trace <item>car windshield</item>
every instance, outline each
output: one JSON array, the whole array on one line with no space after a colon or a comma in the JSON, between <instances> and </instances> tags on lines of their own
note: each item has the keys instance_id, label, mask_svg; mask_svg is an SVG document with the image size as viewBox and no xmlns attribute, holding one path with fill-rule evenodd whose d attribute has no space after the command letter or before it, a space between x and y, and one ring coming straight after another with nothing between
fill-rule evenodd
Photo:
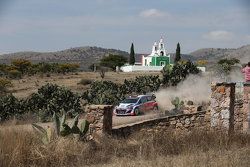
<instances>
[{"instance_id":1,"label":"car windshield","mask_svg":"<svg viewBox=\"0 0 250 167\"><path fill-rule=\"evenodd\" d=\"M122 103L136 103L137 102L139 98L128 98L130 99L126 99L121 102Z\"/></svg>"}]
</instances>

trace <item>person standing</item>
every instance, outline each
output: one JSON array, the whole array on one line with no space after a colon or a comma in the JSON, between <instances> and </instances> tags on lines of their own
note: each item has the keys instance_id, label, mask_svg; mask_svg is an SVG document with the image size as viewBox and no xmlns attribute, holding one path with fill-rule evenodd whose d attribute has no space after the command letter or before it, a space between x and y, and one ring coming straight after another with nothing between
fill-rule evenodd
<instances>
[{"instance_id":1,"label":"person standing","mask_svg":"<svg viewBox=\"0 0 250 167\"><path fill-rule=\"evenodd\" d=\"M250 84L250 62L247 63L249 64L245 65L247 66L242 69L242 73L244 73L245 77L245 82L249 82Z\"/></svg>"}]
</instances>

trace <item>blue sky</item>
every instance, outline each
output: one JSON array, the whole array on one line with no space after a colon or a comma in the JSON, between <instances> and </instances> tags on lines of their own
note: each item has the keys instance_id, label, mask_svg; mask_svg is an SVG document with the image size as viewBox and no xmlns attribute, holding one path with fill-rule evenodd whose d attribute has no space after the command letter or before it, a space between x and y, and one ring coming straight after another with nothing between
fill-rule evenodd
<instances>
[{"instance_id":1,"label":"blue sky","mask_svg":"<svg viewBox=\"0 0 250 167\"><path fill-rule=\"evenodd\" d=\"M7 53L21 51L55 51L80 46L98 46L108 48L113 48L128 51L132 42L134 42L136 53L149 53L151 49L151 45L161 37L165 39L166 49L170 52L175 52L177 41L181 44L182 53L188 53L200 48L214 47L231 48L239 47L243 45L250 44L250 4L248 0L69 0L0 0L0 53Z\"/></svg>"}]
</instances>

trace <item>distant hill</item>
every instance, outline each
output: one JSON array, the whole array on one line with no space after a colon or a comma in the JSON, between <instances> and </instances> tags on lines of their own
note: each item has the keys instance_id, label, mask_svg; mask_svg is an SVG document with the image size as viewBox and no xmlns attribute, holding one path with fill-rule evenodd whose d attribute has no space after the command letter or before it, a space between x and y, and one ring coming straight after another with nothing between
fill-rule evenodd
<instances>
[{"instance_id":1,"label":"distant hill","mask_svg":"<svg viewBox=\"0 0 250 167\"><path fill-rule=\"evenodd\" d=\"M94 63L98 63L100 59L104 56L109 54L113 54L122 55L128 58L130 53L124 51L113 49L109 49L98 47L92 47L88 46L86 47L77 47L55 52L20 52L8 54L0 55L0 63L9 63L13 59L23 58L24 59L30 60L33 62L73 62L80 63L82 69L87 70L90 65ZM202 59L208 60L210 64L212 64L223 58L236 58L241 60L241 64L250 61L250 45L246 45L236 49L226 48L206 48L197 50L188 54L182 54L182 58L186 60L196 61ZM136 54L136 62L141 62L141 56L146 54ZM171 52L171 62L175 61L174 60L175 54Z\"/></svg>"},{"instance_id":2,"label":"distant hill","mask_svg":"<svg viewBox=\"0 0 250 167\"><path fill-rule=\"evenodd\" d=\"M54 52L20 52L8 54L0 55L0 63L4 63L2 62L8 63L13 59L18 59L20 58L30 60L33 62L75 62L80 63L82 69L84 70L88 69L88 68L91 64L96 63L104 56L109 54L113 54L122 55L126 57L128 57L128 53L124 51L113 49L108 49L97 47L75 47L77 48L72 48L65 50Z\"/></svg>"},{"instance_id":3,"label":"distant hill","mask_svg":"<svg viewBox=\"0 0 250 167\"><path fill-rule=\"evenodd\" d=\"M246 45L236 49L227 48L226 49L218 48L210 48L200 49L188 54L192 56L194 60L204 59L209 61L210 63L214 63L223 58L236 58L240 60L242 62L240 63L245 63L249 61L250 61L250 45Z\"/></svg>"}]
</instances>

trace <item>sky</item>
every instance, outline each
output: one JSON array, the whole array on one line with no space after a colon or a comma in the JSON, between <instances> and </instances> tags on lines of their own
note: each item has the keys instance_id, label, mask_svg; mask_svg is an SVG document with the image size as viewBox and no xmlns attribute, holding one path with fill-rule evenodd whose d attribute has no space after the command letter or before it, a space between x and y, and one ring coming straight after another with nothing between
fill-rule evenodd
<instances>
[{"instance_id":1,"label":"sky","mask_svg":"<svg viewBox=\"0 0 250 167\"><path fill-rule=\"evenodd\" d=\"M189 53L197 49L214 47L217 48L235 48L250 44L250 4L249 0L69 0L0 0L0 54L22 51L56 51L74 47L87 46L95 46L107 48L111 48L129 51L132 41L134 44L136 53L150 53L153 43L163 37L167 52L175 52L176 44L180 43L182 53Z\"/></svg>"}]
</instances>

